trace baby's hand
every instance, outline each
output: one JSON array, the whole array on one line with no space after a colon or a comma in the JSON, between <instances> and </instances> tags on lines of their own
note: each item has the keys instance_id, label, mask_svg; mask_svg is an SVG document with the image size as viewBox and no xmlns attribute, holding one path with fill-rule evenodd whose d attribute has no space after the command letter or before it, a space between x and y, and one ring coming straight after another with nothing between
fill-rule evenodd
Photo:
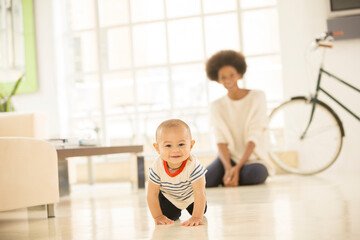
<instances>
[{"instance_id":1,"label":"baby's hand","mask_svg":"<svg viewBox=\"0 0 360 240\"><path fill-rule=\"evenodd\" d=\"M173 224L174 222L174 221L168 218L164 215L162 215L154 219L156 225L164 225Z\"/></svg>"},{"instance_id":2,"label":"baby's hand","mask_svg":"<svg viewBox=\"0 0 360 240\"><path fill-rule=\"evenodd\" d=\"M190 219L186 221L181 224L183 226L194 226L205 225L205 223L203 223L201 219L196 217L191 217Z\"/></svg>"}]
</instances>

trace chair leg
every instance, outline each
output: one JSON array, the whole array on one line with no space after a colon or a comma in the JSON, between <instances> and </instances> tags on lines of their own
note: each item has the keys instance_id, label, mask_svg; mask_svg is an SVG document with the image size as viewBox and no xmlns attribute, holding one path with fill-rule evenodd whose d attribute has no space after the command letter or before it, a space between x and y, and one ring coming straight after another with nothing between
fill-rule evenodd
<instances>
[{"instance_id":1,"label":"chair leg","mask_svg":"<svg viewBox=\"0 0 360 240\"><path fill-rule=\"evenodd\" d=\"M53 204L47 204L47 212L48 218L52 218L55 217L55 205Z\"/></svg>"}]
</instances>

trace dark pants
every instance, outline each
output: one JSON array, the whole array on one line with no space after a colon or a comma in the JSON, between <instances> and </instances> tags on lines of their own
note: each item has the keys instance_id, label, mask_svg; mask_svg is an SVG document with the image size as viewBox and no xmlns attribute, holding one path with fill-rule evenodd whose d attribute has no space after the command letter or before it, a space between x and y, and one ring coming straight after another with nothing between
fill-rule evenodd
<instances>
[{"instance_id":1,"label":"dark pants","mask_svg":"<svg viewBox=\"0 0 360 240\"><path fill-rule=\"evenodd\" d=\"M239 185L252 185L264 183L268 176L268 172L266 167L260 163L254 163L248 164L243 166L240 170ZM205 176L206 180L206 187L216 187L224 184L223 179L225 172L224 166L218 156L207 168L207 172ZM232 167L233 166L237 165L231 160Z\"/></svg>"},{"instance_id":2,"label":"dark pants","mask_svg":"<svg viewBox=\"0 0 360 240\"><path fill-rule=\"evenodd\" d=\"M170 219L175 221L176 220L180 218L181 214L181 209L179 209L175 206L160 192L159 195L159 200L161 209L163 214ZM190 213L188 214L192 215L194 206L194 203L192 203L185 209ZM207 204L205 207L204 213L206 213L207 208Z\"/></svg>"}]
</instances>

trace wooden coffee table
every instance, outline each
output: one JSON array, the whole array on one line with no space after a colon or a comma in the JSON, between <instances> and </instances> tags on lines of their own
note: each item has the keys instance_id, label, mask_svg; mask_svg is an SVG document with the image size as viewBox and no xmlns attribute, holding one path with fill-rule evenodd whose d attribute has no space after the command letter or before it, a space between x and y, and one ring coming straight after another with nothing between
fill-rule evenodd
<instances>
[{"instance_id":1,"label":"wooden coffee table","mask_svg":"<svg viewBox=\"0 0 360 240\"><path fill-rule=\"evenodd\" d=\"M144 163L144 157L138 154L143 152L143 145L127 145L125 146L74 146L56 147L58 157L59 175L59 182L60 196L70 195L70 188L68 170L68 158L75 157L88 157L88 167L89 183L94 184L92 161L90 156L126 153L130 153L135 155L137 160L136 162L137 176L137 180L136 178L138 188L145 188Z\"/></svg>"}]
</instances>

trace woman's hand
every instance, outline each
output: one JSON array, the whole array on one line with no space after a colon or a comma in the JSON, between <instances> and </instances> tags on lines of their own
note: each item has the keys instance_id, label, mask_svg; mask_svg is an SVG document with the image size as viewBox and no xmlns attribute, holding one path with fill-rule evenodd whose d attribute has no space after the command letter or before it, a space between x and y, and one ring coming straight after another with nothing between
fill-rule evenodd
<instances>
[{"instance_id":1,"label":"woman's hand","mask_svg":"<svg viewBox=\"0 0 360 240\"><path fill-rule=\"evenodd\" d=\"M223 180L224 184L226 187L237 186L239 185L239 177L240 169L238 167L234 166L235 167L232 167L228 170L226 170L224 175Z\"/></svg>"},{"instance_id":2,"label":"woman's hand","mask_svg":"<svg viewBox=\"0 0 360 240\"><path fill-rule=\"evenodd\" d=\"M231 168L227 169L229 170L225 170L225 173L223 177L223 182L225 186L228 186L228 184L231 180Z\"/></svg>"}]
</instances>

